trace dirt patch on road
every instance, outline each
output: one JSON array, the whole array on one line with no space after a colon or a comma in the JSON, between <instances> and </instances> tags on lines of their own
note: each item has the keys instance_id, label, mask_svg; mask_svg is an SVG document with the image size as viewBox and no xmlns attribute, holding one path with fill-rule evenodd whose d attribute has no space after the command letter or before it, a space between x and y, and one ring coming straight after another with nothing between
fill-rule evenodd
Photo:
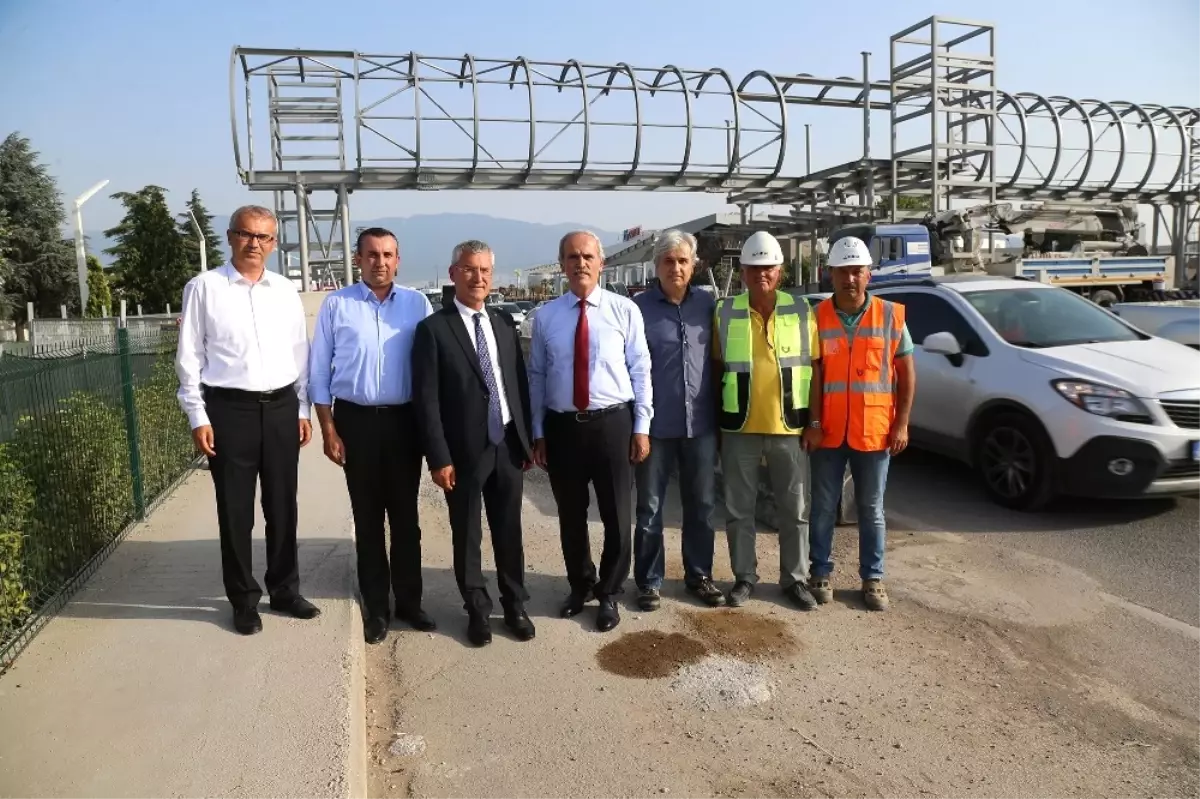
<instances>
[{"instance_id":1,"label":"dirt patch on road","mask_svg":"<svg viewBox=\"0 0 1200 799\"><path fill-rule=\"evenodd\" d=\"M667 633L657 630L647 630L623 634L619 639L600 648L596 654L596 660L603 669L613 674L625 677L647 679L665 678L672 675L680 667L697 662L707 653L707 648L701 642L679 633Z\"/></svg>"},{"instance_id":2,"label":"dirt patch on road","mask_svg":"<svg viewBox=\"0 0 1200 799\"><path fill-rule=\"evenodd\" d=\"M800 643L787 624L777 619L734 609L700 611L688 609L681 612L683 619L712 652L742 658L765 658L780 659L790 657L800 653Z\"/></svg>"}]
</instances>

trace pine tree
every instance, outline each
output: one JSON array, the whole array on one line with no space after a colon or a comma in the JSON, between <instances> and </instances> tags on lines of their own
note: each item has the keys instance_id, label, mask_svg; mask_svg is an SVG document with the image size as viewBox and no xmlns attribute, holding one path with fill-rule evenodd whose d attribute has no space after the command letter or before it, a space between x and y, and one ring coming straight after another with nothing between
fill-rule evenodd
<instances>
[{"instance_id":1,"label":"pine tree","mask_svg":"<svg viewBox=\"0 0 1200 799\"><path fill-rule=\"evenodd\" d=\"M185 203L187 210L179 216L179 231L184 240L189 263L194 272L199 270L200 262L199 242L194 229L189 211L195 218L200 227L206 242L207 269L213 269L224 264L224 257L221 247L221 239L213 230L211 216L201 201L198 190L192 189L191 198Z\"/></svg>"},{"instance_id":2,"label":"pine tree","mask_svg":"<svg viewBox=\"0 0 1200 799\"><path fill-rule=\"evenodd\" d=\"M85 316L96 318L101 317L105 308L112 309L112 297L108 277L99 259L90 254L87 258L87 274L88 298Z\"/></svg>"},{"instance_id":3,"label":"pine tree","mask_svg":"<svg viewBox=\"0 0 1200 799\"><path fill-rule=\"evenodd\" d=\"M118 242L106 252L114 257L115 285L120 298L127 300L129 307L142 303L147 312L161 313L167 305L177 309L181 306L183 288L193 273L188 263L185 245L167 205L164 188L150 185L136 192L121 192L111 195L122 202L126 210L125 216L117 226L105 231L106 236Z\"/></svg>"},{"instance_id":4,"label":"pine tree","mask_svg":"<svg viewBox=\"0 0 1200 799\"><path fill-rule=\"evenodd\" d=\"M66 216L55 181L32 148L28 140L13 132L0 143L0 216L4 217L5 232L0 247L0 259L6 263L0 269L1 291L14 319L24 319L26 304L33 301L37 315L58 316L61 303L78 309L78 289L72 241L62 239L61 232Z\"/></svg>"}]
</instances>

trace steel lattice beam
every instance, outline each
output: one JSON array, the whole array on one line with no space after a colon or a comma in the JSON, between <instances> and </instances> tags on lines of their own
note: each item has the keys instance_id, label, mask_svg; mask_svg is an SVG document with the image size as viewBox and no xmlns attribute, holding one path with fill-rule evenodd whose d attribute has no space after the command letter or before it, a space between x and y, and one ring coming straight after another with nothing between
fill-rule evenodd
<instances>
[{"instance_id":1,"label":"steel lattice beam","mask_svg":"<svg viewBox=\"0 0 1200 799\"><path fill-rule=\"evenodd\" d=\"M754 71L738 79L723 70L481 58L242 48L234 49L231 76L232 126L236 166L243 183L255 190L289 190L299 183L308 188L393 189L493 189L656 190L729 192L766 202L800 202L808 198L794 195L803 170L784 170L787 151L796 139L788 124L788 105L811 105L848 109L890 110L889 83ZM982 181L990 157L1000 161L996 181L1005 194L1073 193L1161 202L1196 191L1196 157L1192 150L1200 109L997 91L996 148L1012 150L1010 157L990 156L971 162L964 178ZM255 126L256 84L270 88L267 130ZM493 112L482 95L495 88L507 91L510 114ZM255 143L268 132L270 162L265 164ZM456 109L444 97L447 88L462 95ZM336 101L321 93L336 84L343 99ZM617 106L615 115L598 113L604 105ZM239 77L244 101L237 100Z\"/></svg>"},{"instance_id":2,"label":"steel lattice beam","mask_svg":"<svg viewBox=\"0 0 1200 799\"><path fill-rule=\"evenodd\" d=\"M735 204L790 204L818 214L818 205L842 203L849 194L868 205L876 192L932 196L937 205L959 198L1131 201L1174 208L1171 238L1178 254L1193 227L1200 182L1200 108L1004 92L995 85L995 31L988 24L933 17L893 36L890 80L870 80L869 54L864 53L862 77L824 78L805 73L783 76L758 69L738 78L724 70L494 58L235 47L230 62L231 127L237 175L251 190L272 191L281 222L280 258L298 251L307 287L310 262L331 269L342 262L349 277L348 193L357 190L644 190L719 193ZM810 171L789 122L789 107L816 106L857 111L861 116L862 156L841 165ZM871 157L869 131L873 112L887 112L891 119L891 159ZM333 208L314 209L307 198L314 192L329 192ZM926 119L925 133L904 141L905 124ZM316 240L315 257L310 259L308 239ZM331 224L323 237L316 222Z\"/></svg>"}]
</instances>

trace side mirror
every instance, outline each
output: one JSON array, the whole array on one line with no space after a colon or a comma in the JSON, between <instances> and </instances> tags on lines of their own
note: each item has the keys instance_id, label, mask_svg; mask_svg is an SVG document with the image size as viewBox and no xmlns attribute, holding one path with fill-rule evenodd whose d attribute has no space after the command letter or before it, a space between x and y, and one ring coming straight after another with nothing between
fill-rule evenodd
<instances>
[{"instance_id":1,"label":"side mirror","mask_svg":"<svg viewBox=\"0 0 1200 799\"><path fill-rule=\"evenodd\" d=\"M926 352L943 355L947 357L954 366L961 366L963 359L962 349L957 339L952 333L944 331L931 334L926 337L922 346Z\"/></svg>"}]
</instances>

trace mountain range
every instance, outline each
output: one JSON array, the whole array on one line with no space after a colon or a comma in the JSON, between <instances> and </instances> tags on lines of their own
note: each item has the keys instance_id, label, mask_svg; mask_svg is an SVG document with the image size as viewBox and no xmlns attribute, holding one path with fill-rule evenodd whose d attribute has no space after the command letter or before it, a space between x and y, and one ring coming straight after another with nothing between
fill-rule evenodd
<instances>
[{"instance_id":1,"label":"mountain range","mask_svg":"<svg viewBox=\"0 0 1200 799\"><path fill-rule=\"evenodd\" d=\"M511 283L512 270L555 261L560 237L573 230L588 229L588 225L571 223L541 224L477 214L443 213L439 214L352 220L352 231L362 227L382 227L396 233L400 247L400 265L397 281L406 284L419 284L445 278L454 246L465 239L478 239L488 243L496 254L496 285ZM102 252L113 244L100 233L88 233L88 251L95 254L107 265L113 259ZM606 246L620 242L622 233L592 229ZM219 234L228 228L228 216L213 216L213 227ZM322 223L322 236L328 236L327 224ZM228 250L222 234L222 247L228 259ZM271 256L270 267L276 268L275 256Z\"/></svg>"}]
</instances>

